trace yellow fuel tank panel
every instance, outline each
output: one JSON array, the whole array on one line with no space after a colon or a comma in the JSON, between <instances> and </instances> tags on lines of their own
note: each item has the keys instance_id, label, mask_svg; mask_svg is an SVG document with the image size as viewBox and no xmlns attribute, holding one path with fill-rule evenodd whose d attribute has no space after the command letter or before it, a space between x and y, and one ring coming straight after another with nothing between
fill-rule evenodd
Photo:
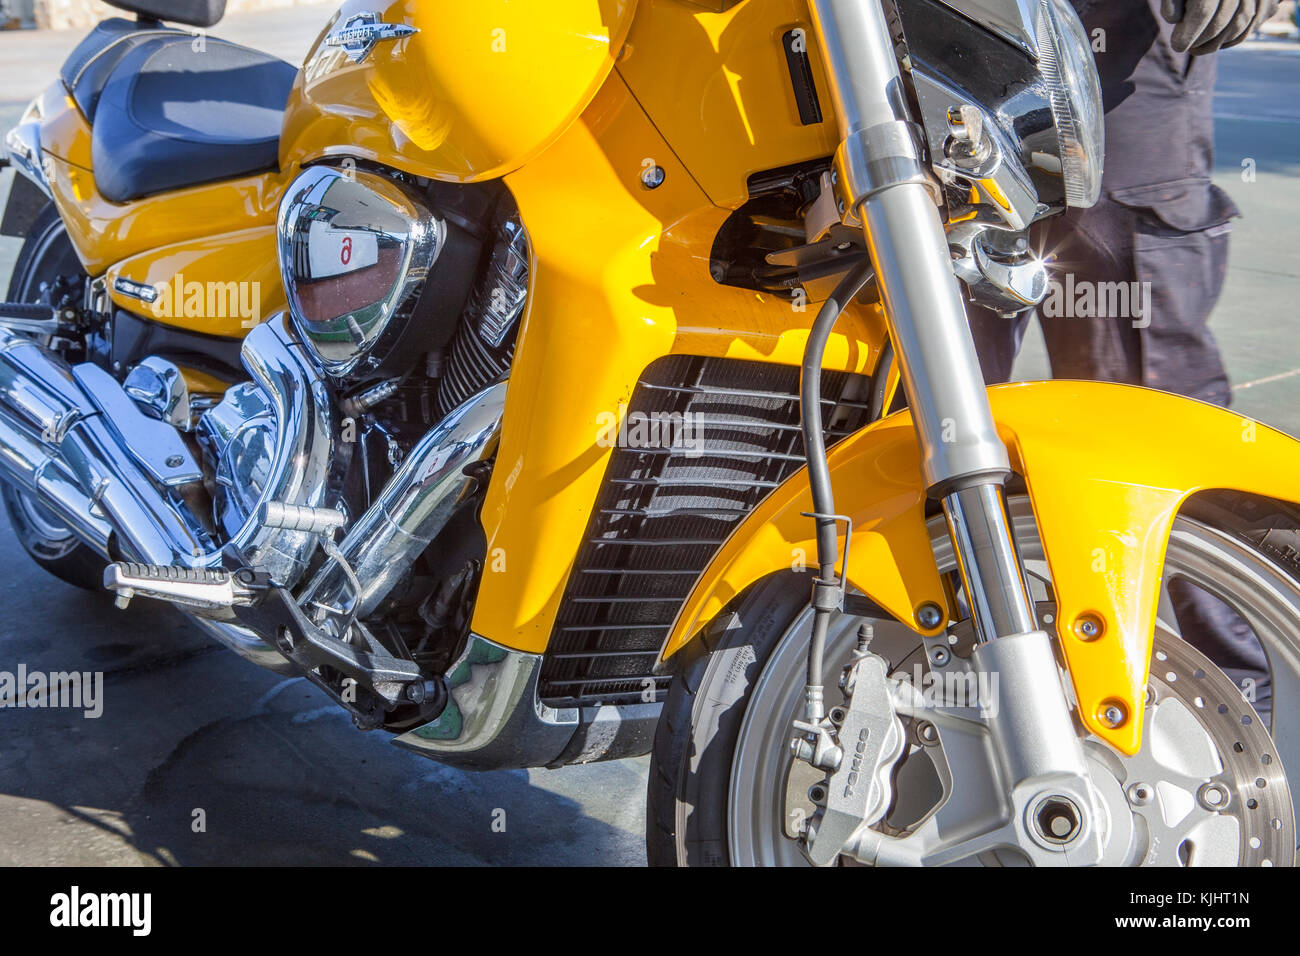
<instances>
[{"instance_id":1,"label":"yellow fuel tank panel","mask_svg":"<svg viewBox=\"0 0 1300 956\"><path fill-rule=\"evenodd\" d=\"M286 307L276 251L276 227L268 225L152 249L111 266L107 271L108 294L118 306L160 323L220 337L243 338L253 326ZM119 278L154 290L154 300L147 303L121 292L114 283Z\"/></svg>"}]
</instances>

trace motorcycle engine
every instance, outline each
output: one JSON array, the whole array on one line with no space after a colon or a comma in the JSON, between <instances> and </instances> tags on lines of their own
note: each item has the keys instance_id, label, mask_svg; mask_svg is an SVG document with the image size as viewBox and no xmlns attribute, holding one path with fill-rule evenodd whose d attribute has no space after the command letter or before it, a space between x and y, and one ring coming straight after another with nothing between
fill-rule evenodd
<instances>
[{"instance_id":1,"label":"motorcycle engine","mask_svg":"<svg viewBox=\"0 0 1300 956\"><path fill-rule=\"evenodd\" d=\"M527 236L508 191L498 184L470 185L417 182L375 171L321 166L306 169L288 190L279 215L279 253L293 327L334 388L345 429L341 451L356 465L342 487L349 509L365 509L419 437L458 405L509 371L529 280ZM204 454L216 524L229 535L239 530L256 508L268 476L276 432L274 407L254 384L234 385L197 423L196 436Z\"/></svg>"}]
</instances>

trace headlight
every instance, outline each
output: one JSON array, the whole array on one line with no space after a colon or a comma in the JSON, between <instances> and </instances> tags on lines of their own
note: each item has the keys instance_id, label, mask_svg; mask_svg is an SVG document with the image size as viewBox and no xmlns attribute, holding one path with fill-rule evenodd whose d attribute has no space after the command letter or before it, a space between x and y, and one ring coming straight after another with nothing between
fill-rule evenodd
<instances>
[{"instance_id":1,"label":"headlight","mask_svg":"<svg viewBox=\"0 0 1300 956\"><path fill-rule=\"evenodd\" d=\"M1066 202L1070 207L1091 207L1100 195L1104 150L1104 124L1101 92L1088 36L1077 16L1066 0L1043 0L1036 19L1036 30L1039 47L1039 68L1047 88L1059 140Z\"/></svg>"}]
</instances>

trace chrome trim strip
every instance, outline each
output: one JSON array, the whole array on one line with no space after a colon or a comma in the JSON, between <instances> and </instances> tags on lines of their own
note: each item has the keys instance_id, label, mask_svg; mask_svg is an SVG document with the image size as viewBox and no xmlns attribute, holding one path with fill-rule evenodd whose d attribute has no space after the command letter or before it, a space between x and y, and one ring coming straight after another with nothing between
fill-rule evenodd
<instances>
[{"instance_id":1,"label":"chrome trim strip","mask_svg":"<svg viewBox=\"0 0 1300 956\"><path fill-rule=\"evenodd\" d=\"M510 649L471 632L465 648L448 672L448 704L438 719L393 738L393 744L453 766L475 771L548 765L563 753L578 729L579 713L575 707L558 710L547 706L538 699L537 684L543 656Z\"/></svg>"},{"instance_id":2,"label":"chrome trim strip","mask_svg":"<svg viewBox=\"0 0 1300 956\"><path fill-rule=\"evenodd\" d=\"M157 300L159 295L157 288L146 284L138 283L122 277L116 277L113 282L114 290L120 294L128 296L144 303L151 304Z\"/></svg>"}]
</instances>

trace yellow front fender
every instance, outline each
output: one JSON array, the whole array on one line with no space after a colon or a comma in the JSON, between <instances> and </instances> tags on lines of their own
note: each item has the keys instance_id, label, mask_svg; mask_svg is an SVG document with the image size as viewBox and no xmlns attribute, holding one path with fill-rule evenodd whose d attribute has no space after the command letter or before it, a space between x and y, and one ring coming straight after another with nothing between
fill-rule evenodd
<instances>
[{"instance_id":1,"label":"yellow front fender","mask_svg":"<svg viewBox=\"0 0 1300 956\"><path fill-rule=\"evenodd\" d=\"M1126 754L1136 753L1141 743L1143 701L1166 547L1175 515L1188 495L1204 490L1229 489L1290 501L1300 501L1300 441L1218 407L1156 391L1122 385L1082 382L1038 382L990 387L992 410L1016 472L1025 478L1056 592L1058 633L1087 728ZM947 604L926 529L926 499L911 416L902 411L840 442L829 455L838 511L854 519L847 572L849 581L892 615L923 634L914 612L924 602ZM737 528L696 584L665 643L664 658L681 648L738 593L773 571L816 564L812 521L800 514L813 509L805 469L779 487ZM1097 713L1112 702L1121 705L1130 719L1114 729L1101 724ZM1082 615L1096 617L1103 627L1100 636L1086 641L1074 632Z\"/></svg>"}]
</instances>

